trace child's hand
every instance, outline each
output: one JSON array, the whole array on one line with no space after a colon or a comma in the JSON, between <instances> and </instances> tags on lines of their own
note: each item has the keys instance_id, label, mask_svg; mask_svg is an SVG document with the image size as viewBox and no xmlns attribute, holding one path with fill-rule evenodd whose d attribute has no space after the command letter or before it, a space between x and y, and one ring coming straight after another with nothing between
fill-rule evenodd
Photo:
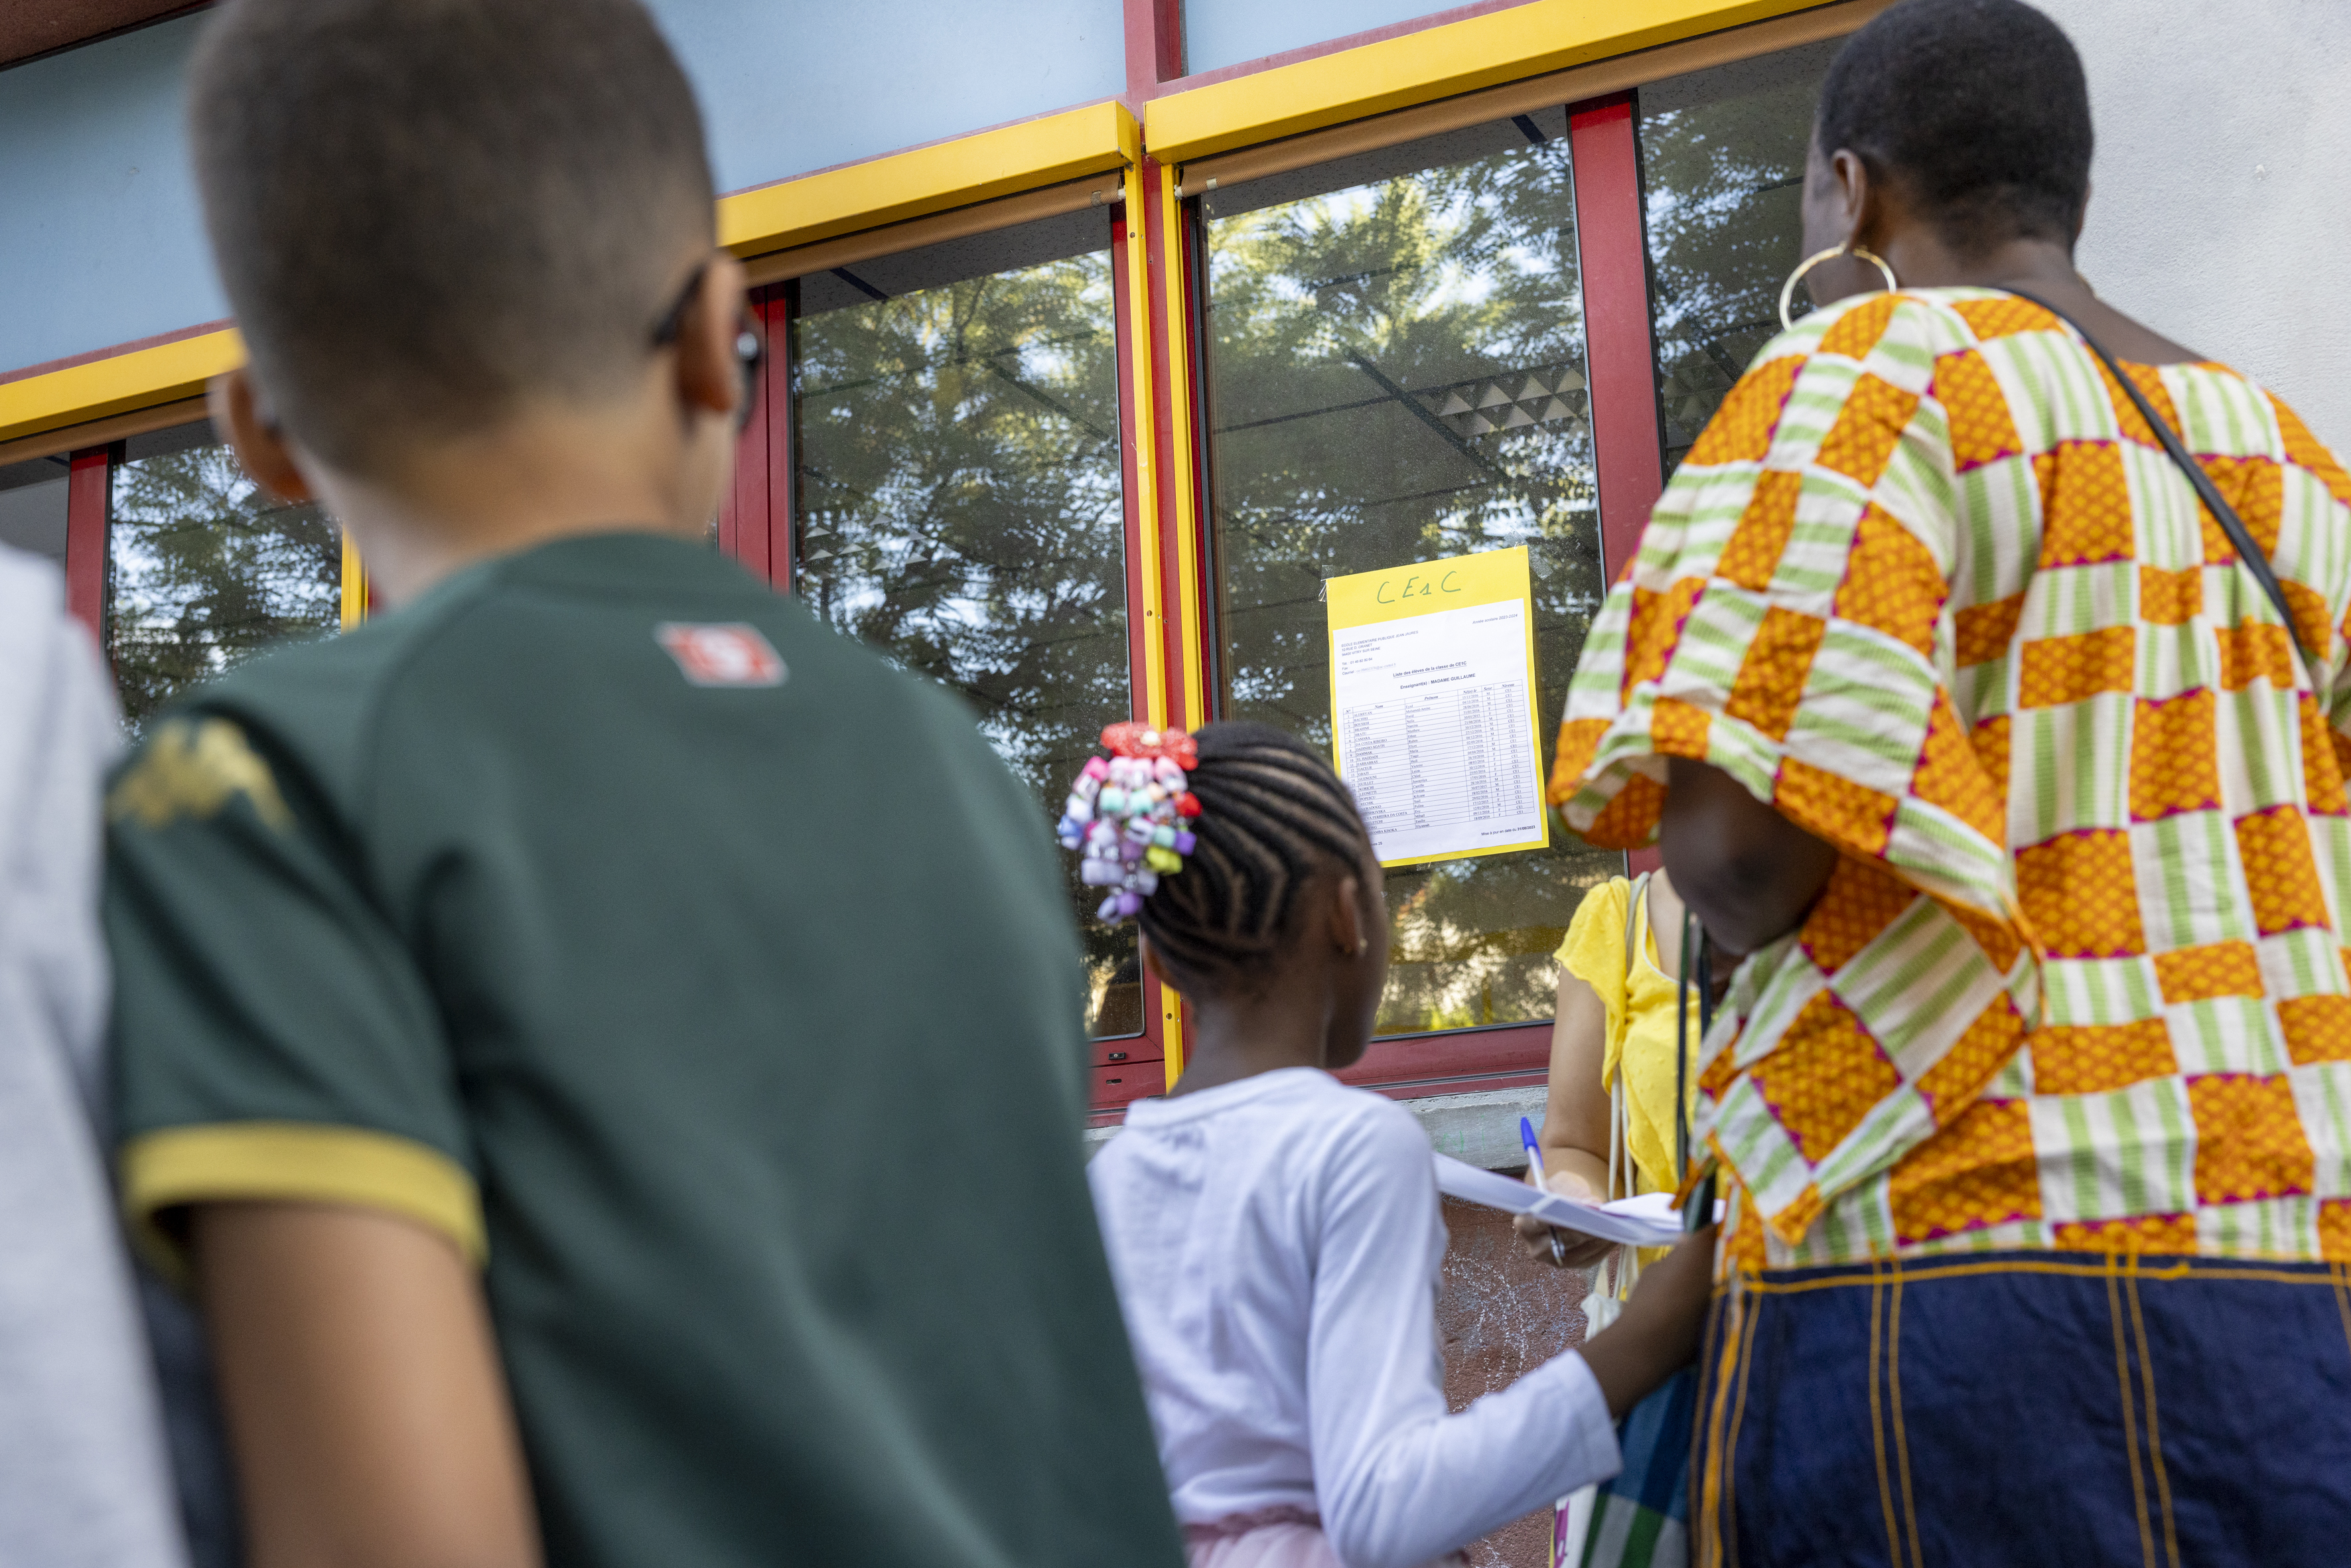
<instances>
[{"instance_id":1,"label":"child's hand","mask_svg":"<svg viewBox=\"0 0 2351 1568\"><path fill-rule=\"evenodd\" d=\"M1643 1270L1617 1322L1587 1341L1582 1352L1600 1385L1612 1416L1619 1417L1698 1355L1711 1291L1717 1227L1708 1226Z\"/></svg>"}]
</instances>

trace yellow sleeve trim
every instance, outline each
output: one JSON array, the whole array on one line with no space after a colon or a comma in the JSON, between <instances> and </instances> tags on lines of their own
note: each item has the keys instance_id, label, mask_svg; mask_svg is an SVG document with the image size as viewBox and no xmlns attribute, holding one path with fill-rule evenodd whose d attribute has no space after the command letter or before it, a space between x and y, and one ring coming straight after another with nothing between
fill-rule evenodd
<instances>
[{"instance_id":1,"label":"yellow sleeve trim","mask_svg":"<svg viewBox=\"0 0 2351 1568\"><path fill-rule=\"evenodd\" d=\"M486 1260L486 1242L477 1188L469 1173L441 1152L411 1139L358 1128L308 1123L246 1122L165 1129L130 1139L121 1152L122 1200L133 1243L145 1258L175 1281L185 1281L189 1272L182 1244L156 1223L160 1212L180 1206L210 1201L279 1199L347 1205L384 1210L416 1221L448 1237L477 1268Z\"/></svg>"}]
</instances>

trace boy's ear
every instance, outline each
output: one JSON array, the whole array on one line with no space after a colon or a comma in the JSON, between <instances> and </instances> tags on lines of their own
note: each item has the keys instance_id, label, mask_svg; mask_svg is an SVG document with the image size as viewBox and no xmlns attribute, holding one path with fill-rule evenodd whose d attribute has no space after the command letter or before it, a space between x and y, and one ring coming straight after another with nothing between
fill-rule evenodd
<instances>
[{"instance_id":1,"label":"boy's ear","mask_svg":"<svg viewBox=\"0 0 2351 1568\"><path fill-rule=\"evenodd\" d=\"M279 500L293 503L314 499L310 485L298 465L281 427L261 412L257 392L246 367L240 367L213 378L207 388L208 413L215 431L225 435L248 476Z\"/></svg>"},{"instance_id":2,"label":"boy's ear","mask_svg":"<svg viewBox=\"0 0 2351 1568\"><path fill-rule=\"evenodd\" d=\"M744 325L747 280L740 261L722 251L713 257L680 336L677 361L678 393L689 413L733 416L752 390L747 386L736 344Z\"/></svg>"}]
</instances>

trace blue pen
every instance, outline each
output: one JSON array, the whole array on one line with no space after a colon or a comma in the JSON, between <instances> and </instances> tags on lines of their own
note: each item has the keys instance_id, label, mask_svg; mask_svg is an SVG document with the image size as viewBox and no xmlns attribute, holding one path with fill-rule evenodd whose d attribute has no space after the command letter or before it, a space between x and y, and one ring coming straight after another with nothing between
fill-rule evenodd
<instances>
[{"instance_id":1,"label":"blue pen","mask_svg":"<svg viewBox=\"0 0 2351 1568\"><path fill-rule=\"evenodd\" d=\"M1529 1118L1520 1116L1522 1144L1528 1157L1529 1168L1538 1190L1547 1194L1549 1190L1539 1143ZM1563 1252L1556 1229L1550 1233L1551 1249L1555 1265L1564 1266Z\"/></svg>"}]
</instances>

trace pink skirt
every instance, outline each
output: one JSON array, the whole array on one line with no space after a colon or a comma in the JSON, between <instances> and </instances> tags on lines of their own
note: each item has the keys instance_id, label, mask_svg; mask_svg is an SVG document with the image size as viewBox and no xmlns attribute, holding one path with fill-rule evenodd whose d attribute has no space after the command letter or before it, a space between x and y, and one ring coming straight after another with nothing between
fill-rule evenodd
<instances>
[{"instance_id":1,"label":"pink skirt","mask_svg":"<svg viewBox=\"0 0 2351 1568\"><path fill-rule=\"evenodd\" d=\"M1344 1568L1322 1531L1318 1516L1301 1509L1280 1507L1222 1518L1208 1523L1184 1526L1188 1568ZM1466 1558L1457 1552L1426 1568L1466 1568Z\"/></svg>"}]
</instances>

